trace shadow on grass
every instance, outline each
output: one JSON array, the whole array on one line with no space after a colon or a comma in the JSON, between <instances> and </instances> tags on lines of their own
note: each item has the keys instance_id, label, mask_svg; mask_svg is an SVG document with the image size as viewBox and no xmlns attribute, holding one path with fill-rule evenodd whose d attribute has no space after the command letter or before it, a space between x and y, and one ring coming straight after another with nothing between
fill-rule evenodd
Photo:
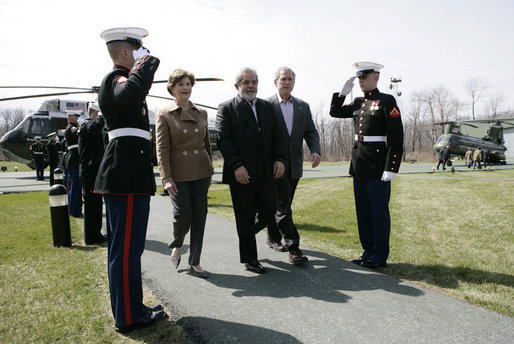
<instances>
[{"instance_id":1,"label":"shadow on grass","mask_svg":"<svg viewBox=\"0 0 514 344\"><path fill-rule=\"evenodd\" d=\"M481 285L479 284L489 283L507 286L508 287L514 287L514 276L506 274L481 270L474 269L466 267L452 267L441 265L417 265L405 263L389 263L387 273L405 279L433 284L443 288L449 288L451 289L458 288L460 283L464 282L467 283Z\"/></svg>"},{"instance_id":2,"label":"shadow on grass","mask_svg":"<svg viewBox=\"0 0 514 344\"><path fill-rule=\"evenodd\" d=\"M105 244L99 245L83 246L75 244L71 244L73 245L67 248L80 251L93 251L103 247L104 247L108 246Z\"/></svg>"},{"instance_id":3,"label":"shadow on grass","mask_svg":"<svg viewBox=\"0 0 514 344\"><path fill-rule=\"evenodd\" d=\"M337 229L332 227L322 226L314 224L306 223L297 223L296 225L299 230L302 230L312 232L333 233L343 233L347 231L343 229Z\"/></svg>"},{"instance_id":4,"label":"shadow on grass","mask_svg":"<svg viewBox=\"0 0 514 344\"><path fill-rule=\"evenodd\" d=\"M131 332L120 334L120 336L129 338L138 342L153 344L169 343L186 344L185 334L181 327L173 320L167 317L166 318L155 323L147 327L138 329Z\"/></svg>"}]
</instances>

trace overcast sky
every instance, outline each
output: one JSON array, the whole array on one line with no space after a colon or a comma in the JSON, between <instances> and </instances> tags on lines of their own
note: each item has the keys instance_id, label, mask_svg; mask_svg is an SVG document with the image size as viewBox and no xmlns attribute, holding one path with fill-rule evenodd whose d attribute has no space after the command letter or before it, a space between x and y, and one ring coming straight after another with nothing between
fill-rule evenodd
<instances>
[{"instance_id":1,"label":"overcast sky","mask_svg":"<svg viewBox=\"0 0 514 344\"><path fill-rule=\"evenodd\" d=\"M500 110L514 109L513 75L514 47L513 41L514 27L514 1L489 0L485 1L417 1L397 0L393 1L271 0L227 0L205 1L196 0L134 1L70 1L0 0L0 27L2 34L0 41L0 85L47 85L88 87L100 84L103 77L112 67L104 43L99 36L104 29L120 26L138 26L148 29L149 35L143 43L162 61L154 79L165 80L173 69L179 67L191 71L198 77L222 77L226 82L197 83L193 90L192 101L215 106L235 95L234 76L242 66L255 67L259 75L259 97L266 98L274 93L273 76L278 66L287 65L298 74L293 94L309 102L314 111L323 104L328 109L332 92L340 90L346 79L354 73L352 62L366 60L375 61L385 65L378 88L387 93L391 77L402 78L399 88L403 94L400 98L402 105L406 105L412 93L442 85L449 89L463 103L471 103L463 85L469 78L482 77L490 82L488 96L502 94L505 99ZM0 103L0 107L20 107L36 109L44 99L38 99ZM0 98L28 94L32 91L0 89ZM165 84L156 84L149 93L163 96L167 95ZM149 107L155 109L166 106L168 101L148 99ZM66 96L67 99L95 99L91 96ZM485 108L488 98L478 105L478 114ZM354 94L361 93L356 84ZM210 111L211 120L216 111Z\"/></svg>"}]
</instances>

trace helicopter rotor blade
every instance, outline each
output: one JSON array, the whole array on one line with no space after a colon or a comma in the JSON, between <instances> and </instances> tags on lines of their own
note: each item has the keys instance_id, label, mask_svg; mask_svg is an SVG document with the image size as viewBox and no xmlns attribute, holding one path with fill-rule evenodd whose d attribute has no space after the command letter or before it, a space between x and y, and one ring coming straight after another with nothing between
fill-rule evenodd
<instances>
[{"instance_id":1,"label":"helicopter rotor blade","mask_svg":"<svg viewBox=\"0 0 514 344\"><path fill-rule=\"evenodd\" d=\"M33 95L23 96L4 98L0 98L0 101L6 101L24 99L42 97L56 96L74 94L81 94L94 93L93 90L89 90L89 91L69 92L53 93L43 94Z\"/></svg>"},{"instance_id":2,"label":"helicopter rotor blade","mask_svg":"<svg viewBox=\"0 0 514 344\"><path fill-rule=\"evenodd\" d=\"M41 88L48 89L66 89L85 90L90 90L95 88L70 87L62 86L0 86L0 89L24 89L28 88L33 89Z\"/></svg>"},{"instance_id":3,"label":"helicopter rotor blade","mask_svg":"<svg viewBox=\"0 0 514 344\"><path fill-rule=\"evenodd\" d=\"M224 81L224 79L218 78L195 78L195 80L200 82L207 81ZM158 81L153 81L154 85L156 83L166 83L169 81L167 80L156 80Z\"/></svg>"},{"instance_id":4,"label":"helicopter rotor blade","mask_svg":"<svg viewBox=\"0 0 514 344\"><path fill-rule=\"evenodd\" d=\"M464 122L461 122L462 125L466 125L474 128L478 128L478 126Z\"/></svg>"},{"instance_id":5,"label":"helicopter rotor blade","mask_svg":"<svg viewBox=\"0 0 514 344\"><path fill-rule=\"evenodd\" d=\"M160 96L152 95L147 95L147 97L151 97L160 99L171 100L176 100L173 98ZM200 107L208 108L211 109L216 110L219 108L210 106L197 103L193 103L196 105Z\"/></svg>"}]
</instances>

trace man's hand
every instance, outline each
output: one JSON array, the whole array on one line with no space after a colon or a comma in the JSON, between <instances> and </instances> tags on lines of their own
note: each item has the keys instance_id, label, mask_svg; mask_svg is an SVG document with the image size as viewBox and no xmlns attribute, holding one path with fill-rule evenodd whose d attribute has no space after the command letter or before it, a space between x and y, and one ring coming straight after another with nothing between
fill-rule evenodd
<instances>
[{"instance_id":1,"label":"man's hand","mask_svg":"<svg viewBox=\"0 0 514 344\"><path fill-rule=\"evenodd\" d=\"M356 77L357 76L352 76L346 81L340 93L340 97L348 95L351 92L354 85L354 80Z\"/></svg>"},{"instance_id":2,"label":"man's hand","mask_svg":"<svg viewBox=\"0 0 514 344\"><path fill-rule=\"evenodd\" d=\"M138 50L134 50L133 53L134 60L136 60L142 56L148 55L149 53L149 52L146 48L142 47L141 46Z\"/></svg>"},{"instance_id":3,"label":"man's hand","mask_svg":"<svg viewBox=\"0 0 514 344\"><path fill-rule=\"evenodd\" d=\"M276 179L280 178L283 174L285 169L283 162L279 161L275 161L274 165L274 169L273 174L274 172L274 178Z\"/></svg>"},{"instance_id":4,"label":"man's hand","mask_svg":"<svg viewBox=\"0 0 514 344\"><path fill-rule=\"evenodd\" d=\"M164 189L168 191L168 192L174 196L177 196L178 194L178 190L174 182L173 181L169 181L164 183Z\"/></svg>"},{"instance_id":5,"label":"man's hand","mask_svg":"<svg viewBox=\"0 0 514 344\"><path fill-rule=\"evenodd\" d=\"M321 159L320 155L316 152L315 152L311 154L311 158L310 160L312 163L312 168L314 168L318 166L321 160Z\"/></svg>"},{"instance_id":6,"label":"man's hand","mask_svg":"<svg viewBox=\"0 0 514 344\"><path fill-rule=\"evenodd\" d=\"M235 175L236 181L241 184L248 184L250 180L250 177L245 167L244 166L240 166L234 171Z\"/></svg>"},{"instance_id":7,"label":"man's hand","mask_svg":"<svg viewBox=\"0 0 514 344\"><path fill-rule=\"evenodd\" d=\"M397 175L397 173L386 171L384 171L382 175L381 180L385 182L390 181L396 177Z\"/></svg>"}]
</instances>

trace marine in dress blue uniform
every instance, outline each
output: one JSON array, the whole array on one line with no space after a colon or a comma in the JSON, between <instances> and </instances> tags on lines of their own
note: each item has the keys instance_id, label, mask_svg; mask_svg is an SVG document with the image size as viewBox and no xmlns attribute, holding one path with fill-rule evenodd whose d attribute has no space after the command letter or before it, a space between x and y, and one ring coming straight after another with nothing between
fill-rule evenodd
<instances>
[{"instance_id":1,"label":"marine in dress blue uniform","mask_svg":"<svg viewBox=\"0 0 514 344\"><path fill-rule=\"evenodd\" d=\"M36 180L40 181L44 181L44 179L45 157L47 153L46 148L41 142L41 137L36 135L35 141L30 147L30 153L36 169Z\"/></svg>"},{"instance_id":2,"label":"marine in dress blue uniform","mask_svg":"<svg viewBox=\"0 0 514 344\"><path fill-rule=\"evenodd\" d=\"M50 180L50 186L54 185L55 182L54 177L54 170L58 167L59 163L59 152L61 149L60 143L56 141L57 133L53 132L47 135L49 141L46 146L48 153L48 161L50 172L49 170Z\"/></svg>"},{"instance_id":3,"label":"marine in dress blue uniform","mask_svg":"<svg viewBox=\"0 0 514 344\"><path fill-rule=\"evenodd\" d=\"M79 176L79 163L78 140L78 133L79 127L77 122L79 115L78 113L68 113L68 124L65 130L64 134L66 141L65 170L66 180L68 191L69 212L72 217L82 217L82 188Z\"/></svg>"},{"instance_id":4,"label":"marine in dress blue uniform","mask_svg":"<svg viewBox=\"0 0 514 344\"><path fill-rule=\"evenodd\" d=\"M99 90L98 101L104 120L109 139L98 173L94 191L103 195L106 207L106 217L108 241L108 267L111 302L116 329L122 332L148 325L166 316L161 306L146 307L143 302L141 271L141 258L144 248L150 205L150 196L154 195L155 189L148 111L145 99L151 87L160 60L150 54L142 45L142 38L147 35L147 31L140 28L114 28L102 32L101 36L106 42L109 53L114 63L114 69L104 77Z\"/></svg>"},{"instance_id":5,"label":"marine in dress blue uniform","mask_svg":"<svg viewBox=\"0 0 514 344\"><path fill-rule=\"evenodd\" d=\"M79 129L79 140L78 140L80 159L79 168L79 173L84 201L84 240L87 245L98 244L106 241L106 237L101 233L102 223L102 195L93 192L96 179L104 151L104 136L106 136L104 129L105 122L103 116L99 115L100 108L97 103L91 102L88 109L89 118L82 123Z\"/></svg>"},{"instance_id":6,"label":"marine in dress blue uniform","mask_svg":"<svg viewBox=\"0 0 514 344\"><path fill-rule=\"evenodd\" d=\"M380 69L384 66L371 62L358 62L353 65L357 70L356 76L365 95L357 98L352 102L343 106L346 95L350 93L355 77L350 78L345 84L341 92L333 94L330 111L331 117L344 118L353 118L355 136L349 173L353 176L355 201L360 241L364 250L362 256L351 262L371 268L386 266L389 250L390 223L389 204L391 187L390 182L398 173L403 152L403 129L401 117L395 99L392 95L382 93L376 88Z\"/></svg>"}]
</instances>

